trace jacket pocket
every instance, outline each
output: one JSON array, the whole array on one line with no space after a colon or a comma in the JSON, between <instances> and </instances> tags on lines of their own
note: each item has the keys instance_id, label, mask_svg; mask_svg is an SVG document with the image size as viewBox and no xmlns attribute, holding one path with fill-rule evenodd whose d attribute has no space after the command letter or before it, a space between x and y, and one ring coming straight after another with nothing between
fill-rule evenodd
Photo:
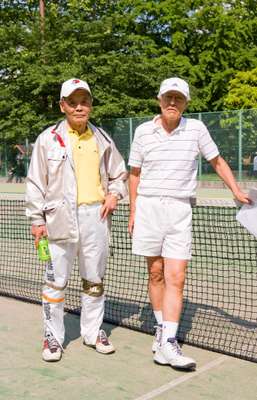
<instances>
[{"instance_id":1,"label":"jacket pocket","mask_svg":"<svg viewBox=\"0 0 257 400\"><path fill-rule=\"evenodd\" d=\"M64 149L52 149L47 152L47 158L48 160L57 161L61 161L66 159L67 157L66 150Z\"/></svg>"},{"instance_id":2,"label":"jacket pocket","mask_svg":"<svg viewBox=\"0 0 257 400\"><path fill-rule=\"evenodd\" d=\"M47 154L48 166L48 171L49 179L56 179L58 174L61 173L64 164L67 158L67 154L65 149L52 149L54 150L49 150Z\"/></svg>"},{"instance_id":3,"label":"jacket pocket","mask_svg":"<svg viewBox=\"0 0 257 400\"><path fill-rule=\"evenodd\" d=\"M48 235L49 240L56 241L61 241L71 239L74 235L74 223L72 215L72 211L69 206L68 202L64 200L60 201L52 201L48 202L43 206L43 210L45 217L46 223L46 227Z\"/></svg>"}]
</instances>

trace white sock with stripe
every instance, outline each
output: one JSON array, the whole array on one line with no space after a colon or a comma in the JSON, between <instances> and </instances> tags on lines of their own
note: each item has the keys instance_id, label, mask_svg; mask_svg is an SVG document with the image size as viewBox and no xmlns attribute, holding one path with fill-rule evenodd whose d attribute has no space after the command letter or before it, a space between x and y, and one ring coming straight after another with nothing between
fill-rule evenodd
<instances>
[{"instance_id":1,"label":"white sock with stripe","mask_svg":"<svg viewBox=\"0 0 257 400\"><path fill-rule=\"evenodd\" d=\"M167 321L163 321L162 339L162 345L164 345L170 337L171 338L175 338L178 329L179 323L177 322Z\"/></svg>"},{"instance_id":2,"label":"white sock with stripe","mask_svg":"<svg viewBox=\"0 0 257 400\"><path fill-rule=\"evenodd\" d=\"M157 311L153 310L154 315L158 325L162 325L163 321L162 316L162 311Z\"/></svg>"}]
</instances>

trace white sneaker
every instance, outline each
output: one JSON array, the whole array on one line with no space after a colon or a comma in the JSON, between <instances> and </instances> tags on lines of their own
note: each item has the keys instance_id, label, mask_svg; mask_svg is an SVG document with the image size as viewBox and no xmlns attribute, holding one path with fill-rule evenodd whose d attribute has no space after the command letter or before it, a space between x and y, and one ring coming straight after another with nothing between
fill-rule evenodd
<instances>
[{"instance_id":1,"label":"white sneaker","mask_svg":"<svg viewBox=\"0 0 257 400\"><path fill-rule=\"evenodd\" d=\"M158 346L156 352L154 356L154 361L159 364L164 365L171 365L172 367L180 369L193 370L196 368L196 362L191 358L183 356L182 352L175 338L169 338L167 342L163 346Z\"/></svg>"},{"instance_id":2,"label":"white sneaker","mask_svg":"<svg viewBox=\"0 0 257 400\"><path fill-rule=\"evenodd\" d=\"M102 328L99 332L96 343L96 351L103 354L110 354L115 352L115 349L113 345L109 340L104 330Z\"/></svg>"},{"instance_id":3,"label":"white sneaker","mask_svg":"<svg viewBox=\"0 0 257 400\"><path fill-rule=\"evenodd\" d=\"M155 334L154 339L152 345L152 352L155 353L157 349L157 347L161 345L162 331L162 325L157 325L153 327L155 328Z\"/></svg>"},{"instance_id":4,"label":"white sneaker","mask_svg":"<svg viewBox=\"0 0 257 400\"><path fill-rule=\"evenodd\" d=\"M62 352L61 348L55 337L50 333L46 335L44 342L42 356L43 360L49 362L53 362L58 361L60 360L62 356Z\"/></svg>"},{"instance_id":5,"label":"white sneaker","mask_svg":"<svg viewBox=\"0 0 257 400\"><path fill-rule=\"evenodd\" d=\"M104 330L102 329L100 329L98 334L96 343L95 345L89 344L86 343L84 339L83 343L87 346L96 349L97 352L104 354L110 354L115 352L115 349L113 345L109 340Z\"/></svg>"}]
</instances>

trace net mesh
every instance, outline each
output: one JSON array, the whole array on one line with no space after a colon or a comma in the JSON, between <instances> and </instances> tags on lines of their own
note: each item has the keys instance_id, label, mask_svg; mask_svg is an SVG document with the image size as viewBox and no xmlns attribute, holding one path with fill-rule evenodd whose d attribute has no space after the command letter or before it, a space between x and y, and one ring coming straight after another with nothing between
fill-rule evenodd
<instances>
[{"instance_id":1,"label":"net mesh","mask_svg":"<svg viewBox=\"0 0 257 400\"><path fill-rule=\"evenodd\" d=\"M183 311L178 336L180 341L193 345L257 362L257 325L256 321L257 311L257 240L238 224L235 218L236 208L219 203L214 205L204 203L193 208L193 258L189 265L185 287ZM131 254L131 240L127 232L128 204L120 204L113 217L109 260L104 282L106 296L105 321L153 334L154 318L147 295L147 270L145 258ZM44 268L44 263L38 261L30 231L29 223L25 216L25 207L24 200L20 198L6 198L0 197L0 239L0 294L35 302L41 302L41 291ZM76 261L66 292L66 310L80 313L81 282Z\"/></svg>"}]
</instances>

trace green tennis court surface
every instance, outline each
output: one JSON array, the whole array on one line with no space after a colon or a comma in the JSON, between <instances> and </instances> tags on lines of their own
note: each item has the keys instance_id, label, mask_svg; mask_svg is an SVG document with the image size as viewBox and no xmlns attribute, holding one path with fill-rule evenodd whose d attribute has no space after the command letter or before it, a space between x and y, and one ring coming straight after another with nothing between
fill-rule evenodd
<instances>
[{"instance_id":1,"label":"green tennis court surface","mask_svg":"<svg viewBox=\"0 0 257 400\"><path fill-rule=\"evenodd\" d=\"M51 400L145 400L149 399L164 400L198 400L202 399L229 400L256 400L257 386L257 368L256 364L220 354L184 345L183 350L186 354L196 359L198 363L197 371L189 373L175 371L169 367L159 366L152 362L151 348L152 336L105 323L105 327L117 349L116 353L108 356L98 354L93 350L83 346L79 333L79 317L70 313L65 315L66 334L66 348L62 360L58 363L46 363L41 360L42 333L41 320L41 306L23 302L11 298L1 297L0 320L0 339L1 343L0 362L0 400L36 400L40 399Z\"/></svg>"}]
</instances>

